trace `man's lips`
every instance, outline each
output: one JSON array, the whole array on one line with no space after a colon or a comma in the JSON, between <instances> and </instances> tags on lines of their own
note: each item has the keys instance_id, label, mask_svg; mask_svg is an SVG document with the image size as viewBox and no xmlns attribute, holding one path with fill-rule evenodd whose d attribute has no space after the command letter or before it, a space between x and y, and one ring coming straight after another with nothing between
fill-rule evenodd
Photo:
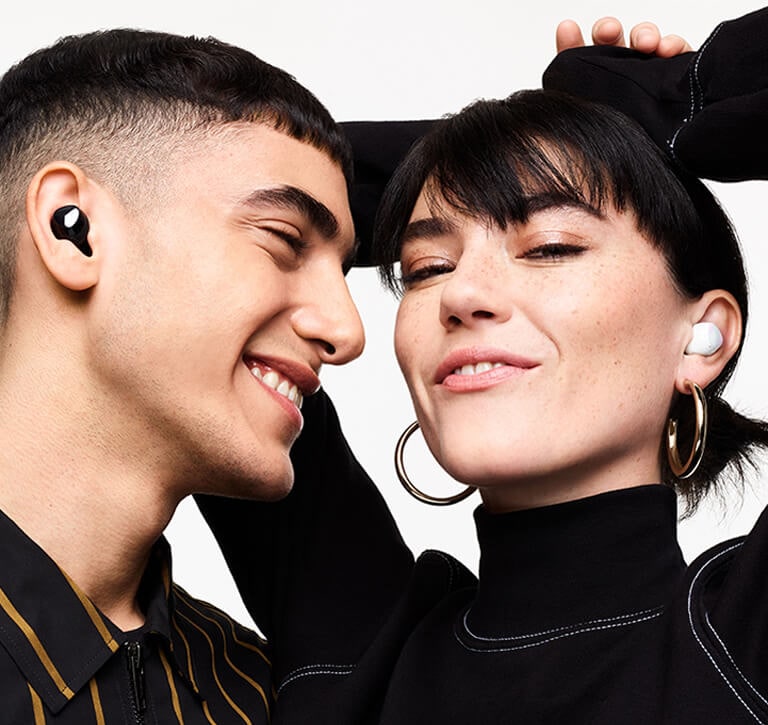
<instances>
[{"instance_id":1,"label":"man's lips","mask_svg":"<svg viewBox=\"0 0 768 725\"><path fill-rule=\"evenodd\" d=\"M289 360L247 354L243 356L243 361L253 376L263 384L294 403L297 408L301 408L304 396L314 394L320 388L320 380L313 370L305 364Z\"/></svg>"},{"instance_id":2,"label":"man's lips","mask_svg":"<svg viewBox=\"0 0 768 725\"><path fill-rule=\"evenodd\" d=\"M455 350L448 354L438 367L435 376L435 383L440 384L446 383L446 379L450 378L450 382L459 383L455 378L476 378L481 375L490 382L507 378L514 374L537 367L541 364L534 359L519 355L502 349L490 347L469 347Z\"/></svg>"}]
</instances>

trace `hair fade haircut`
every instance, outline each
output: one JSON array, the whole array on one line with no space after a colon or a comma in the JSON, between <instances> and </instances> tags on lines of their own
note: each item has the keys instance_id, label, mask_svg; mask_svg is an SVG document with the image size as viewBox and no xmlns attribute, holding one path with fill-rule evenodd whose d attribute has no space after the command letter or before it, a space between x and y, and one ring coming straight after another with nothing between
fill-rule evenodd
<instances>
[{"instance_id":1,"label":"hair fade haircut","mask_svg":"<svg viewBox=\"0 0 768 725\"><path fill-rule=\"evenodd\" d=\"M602 210L608 205L634 214L639 231L664 255L671 278L683 295L693 299L712 289L726 289L737 299L746 331L748 308L746 275L738 241L726 214L704 184L680 171L635 122L614 109L551 91L521 91L503 100L479 100L452 116L439 120L428 134L415 144L386 187L376 220L373 249L383 282L396 293L403 292L397 269L402 237L419 194L423 191L430 206L446 205L469 217L505 230L510 224L523 223L534 210L530 200L541 197ZM728 479L742 483L746 467L754 467L756 450L768 447L768 423L738 414L721 397L741 352L741 346L716 380L707 387L710 426L705 454L695 475L679 481L670 470L663 443L660 452L663 481L684 494L690 514L706 493ZM669 415L678 419L682 445L692 440L695 413L689 396L675 395Z\"/></svg>"},{"instance_id":2,"label":"hair fade haircut","mask_svg":"<svg viewBox=\"0 0 768 725\"><path fill-rule=\"evenodd\" d=\"M0 185L4 198L0 213L0 313L0 330L6 322L13 292L17 237L24 220L24 201L27 185L36 172L47 163L60 158L78 164L100 181L112 184L127 197L160 180L161 174L146 170L153 153L166 153L198 132L239 122L258 122L318 148L339 164L349 184L352 176L352 152L347 140L324 106L289 74L267 63L247 51L214 39L129 29L116 29L62 38L51 46L34 52L9 70L0 81Z\"/></svg>"}]
</instances>

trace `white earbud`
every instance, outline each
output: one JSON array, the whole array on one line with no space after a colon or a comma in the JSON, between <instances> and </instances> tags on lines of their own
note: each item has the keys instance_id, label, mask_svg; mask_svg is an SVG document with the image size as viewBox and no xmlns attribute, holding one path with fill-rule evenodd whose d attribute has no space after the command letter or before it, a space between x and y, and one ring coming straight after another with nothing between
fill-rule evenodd
<instances>
[{"instance_id":1,"label":"white earbud","mask_svg":"<svg viewBox=\"0 0 768 725\"><path fill-rule=\"evenodd\" d=\"M719 350L723 342L723 337L721 331L714 323L708 322L701 322L693 325L693 335L685 350L685 354L698 354L706 356L712 355Z\"/></svg>"}]
</instances>

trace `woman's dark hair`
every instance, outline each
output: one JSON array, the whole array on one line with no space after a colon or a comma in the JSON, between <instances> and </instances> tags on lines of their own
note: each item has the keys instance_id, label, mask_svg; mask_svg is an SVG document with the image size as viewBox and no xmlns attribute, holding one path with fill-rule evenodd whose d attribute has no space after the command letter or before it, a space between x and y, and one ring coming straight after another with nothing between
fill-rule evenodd
<instances>
[{"instance_id":1,"label":"woman's dark hair","mask_svg":"<svg viewBox=\"0 0 768 725\"><path fill-rule=\"evenodd\" d=\"M607 204L634 213L639 230L664 256L672 279L683 294L693 299L712 289L727 289L738 302L746 329L748 306L746 276L738 241L729 220L709 190L699 180L680 172L634 121L615 110L553 91L521 91L503 100L479 100L457 114L440 120L428 135L415 144L386 187L377 215L373 251L384 283L395 292L402 291L397 271L402 236L419 195L424 191L429 205L446 204L468 217L506 229L509 224L523 223L533 211L529 200L543 196L558 203L586 204L601 211ZM741 347L707 389L710 425L706 450L697 472L683 481L672 474L662 449L662 478L685 496L690 513L706 493L729 477L742 481L745 467L752 465L755 449L768 446L768 423L746 417L736 412L720 397L740 355ZM676 396L669 414L679 420L682 441L691 441L695 415L689 396Z\"/></svg>"}]
</instances>

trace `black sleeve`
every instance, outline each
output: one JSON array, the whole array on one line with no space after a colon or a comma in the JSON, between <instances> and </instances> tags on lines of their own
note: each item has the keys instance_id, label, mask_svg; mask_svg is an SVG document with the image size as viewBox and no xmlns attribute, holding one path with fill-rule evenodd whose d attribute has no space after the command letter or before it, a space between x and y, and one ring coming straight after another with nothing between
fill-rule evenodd
<instances>
[{"instance_id":1,"label":"black sleeve","mask_svg":"<svg viewBox=\"0 0 768 725\"><path fill-rule=\"evenodd\" d=\"M768 644L768 536L768 508L762 514L748 536L736 538L714 547L697 558L689 567L689 584L687 594L687 620L698 647L741 700L757 712L768 714L768 669L765 655Z\"/></svg>"},{"instance_id":2,"label":"black sleeve","mask_svg":"<svg viewBox=\"0 0 768 725\"><path fill-rule=\"evenodd\" d=\"M414 562L382 497L351 452L342 433L335 410L328 397L322 391L304 401L305 427L291 453L295 469L295 486L288 498L276 503L260 503L198 495L195 499L221 548L249 612L272 645L275 673L278 679L294 668L313 663L354 662L374 637L406 587Z\"/></svg>"},{"instance_id":3,"label":"black sleeve","mask_svg":"<svg viewBox=\"0 0 768 725\"><path fill-rule=\"evenodd\" d=\"M659 146L666 149L685 170L699 177L722 181L768 178L768 144L764 133L768 123L768 7L719 25L696 53L687 53L668 59L657 58L622 48L592 46L567 50L559 54L544 73L543 88L558 90L615 107L638 121Z\"/></svg>"},{"instance_id":4,"label":"black sleeve","mask_svg":"<svg viewBox=\"0 0 768 725\"><path fill-rule=\"evenodd\" d=\"M416 140L426 133L435 122L430 120L413 121L378 121L350 122L341 124L353 147L354 159L354 183L350 192L350 201L357 235L361 243L356 262L356 266L368 266L375 264L370 255L370 247L376 210L383 191L394 170Z\"/></svg>"}]
</instances>

